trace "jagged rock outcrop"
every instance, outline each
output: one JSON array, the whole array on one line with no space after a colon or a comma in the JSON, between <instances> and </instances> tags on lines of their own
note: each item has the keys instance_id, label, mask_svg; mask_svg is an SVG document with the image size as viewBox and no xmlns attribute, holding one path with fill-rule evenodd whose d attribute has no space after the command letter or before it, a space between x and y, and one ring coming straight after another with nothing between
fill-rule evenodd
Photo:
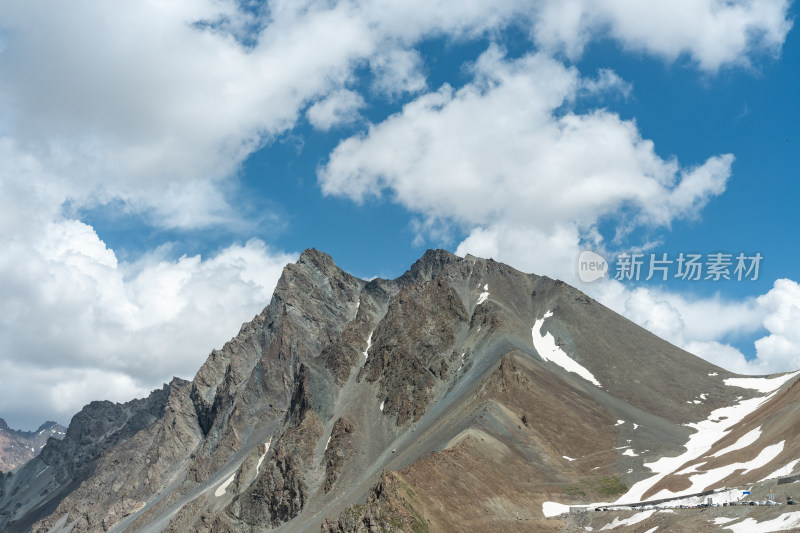
<instances>
[{"instance_id":1,"label":"jagged rock outcrop","mask_svg":"<svg viewBox=\"0 0 800 533\"><path fill-rule=\"evenodd\" d=\"M90 403L74 416L62 440L50 438L38 457L32 460L7 479L5 493L0 499L0 527L10 531L26 531L36 519L42 518L53 512L65 498L83 482L93 477L97 471L98 461L106 451L122 443L129 442L134 435L163 416L170 387L165 385L162 389L156 390L147 398L120 404L104 401ZM100 474L108 471L101 469ZM79 526L75 531L81 531Z\"/></svg>"},{"instance_id":2,"label":"jagged rock outcrop","mask_svg":"<svg viewBox=\"0 0 800 533\"><path fill-rule=\"evenodd\" d=\"M322 525L321 533L366 533L383 532L406 533L426 533L430 530L425 519L414 506L415 495L408 485L401 480L397 474L384 472L379 481L372 491L366 503L350 507L335 521L326 520Z\"/></svg>"}]
</instances>

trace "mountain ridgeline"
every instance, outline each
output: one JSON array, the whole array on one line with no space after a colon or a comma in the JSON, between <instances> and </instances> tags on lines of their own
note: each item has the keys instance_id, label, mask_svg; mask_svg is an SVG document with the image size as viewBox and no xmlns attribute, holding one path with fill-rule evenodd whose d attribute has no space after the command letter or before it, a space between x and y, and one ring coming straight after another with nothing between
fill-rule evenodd
<instances>
[{"instance_id":1,"label":"mountain ridgeline","mask_svg":"<svg viewBox=\"0 0 800 533\"><path fill-rule=\"evenodd\" d=\"M50 438L61 439L65 434L66 428L52 421L45 422L35 431L14 430L9 428L5 420L0 417L0 472L8 472L24 464L36 456L42 449Z\"/></svg>"},{"instance_id":2,"label":"mountain ridgeline","mask_svg":"<svg viewBox=\"0 0 800 533\"><path fill-rule=\"evenodd\" d=\"M800 457L796 425L800 389L795 375L758 379L738 377L665 342L561 281L520 272L493 260L429 250L399 279L363 281L344 272L324 253L309 249L284 269L270 304L221 349L212 352L191 382L176 378L148 397L123 404L92 402L73 418L63 440L48 440L40 455L10 474L0 474L0 531L70 532L208 532L307 531L331 533L390 531L558 531L567 527L566 519L549 519L548 504L576 505L624 500L638 501L755 482ZM705 449L685 446L694 433L718 431ZM651 464L671 460L681 463L659 470ZM691 476L706 471L702 481Z\"/></svg>"}]
</instances>

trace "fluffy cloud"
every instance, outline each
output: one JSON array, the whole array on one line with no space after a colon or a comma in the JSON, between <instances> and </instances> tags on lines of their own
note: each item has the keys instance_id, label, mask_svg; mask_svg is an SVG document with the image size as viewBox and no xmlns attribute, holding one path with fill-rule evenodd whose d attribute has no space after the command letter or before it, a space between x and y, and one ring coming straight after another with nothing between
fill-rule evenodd
<instances>
[{"instance_id":1,"label":"fluffy cloud","mask_svg":"<svg viewBox=\"0 0 800 533\"><path fill-rule=\"evenodd\" d=\"M359 119L359 110L365 106L364 100L358 93L344 89L332 93L322 100L315 103L307 110L306 115L313 127L323 131L327 131L336 126L352 123Z\"/></svg>"},{"instance_id":2,"label":"fluffy cloud","mask_svg":"<svg viewBox=\"0 0 800 533\"><path fill-rule=\"evenodd\" d=\"M392 47L382 51L370 59L370 66L375 78L372 86L373 90L391 97L396 97L404 93L415 93L425 89L427 85L425 76L423 72L423 61L418 51Z\"/></svg>"},{"instance_id":3,"label":"fluffy cloud","mask_svg":"<svg viewBox=\"0 0 800 533\"><path fill-rule=\"evenodd\" d=\"M691 298L668 292L646 288L627 289L617 282L610 281L585 288L589 292L614 309L673 343L726 369L745 374L766 374L800 369L800 285L789 279L778 279L767 293L756 298L741 300L727 300L720 297L706 298ZM767 331L767 335L756 339L753 348L754 358L747 359L741 351L719 339L740 340L759 333Z\"/></svg>"},{"instance_id":4,"label":"fluffy cloud","mask_svg":"<svg viewBox=\"0 0 800 533\"><path fill-rule=\"evenodd\" d=\"M8 136L69 188L73 202L91 204L120 198L138 210L150 210L153 223L170 227L194 227L225 222L236 214L219 199L223 184L253 150L291 128L309 105L342 88L365 60L372 67L375 89L390 96L425 88L420 56L413 46L425 37L441 35L462 40L500 30L513 21L529 21L534 42L547 50L565 49L574 57L590 39L612 37L628 48L673 59L687 53L703 69L746 63L753 55L779 50L791 25L787 18L788 3L784 0L697 1L632 3L618 0L463 2L392 1L378 2L270 2L257 9L243 9L237 0L181 0L165 3L122 0L111 5L89 0L44 6L39 2L0 2L0 116L0 138ZM171 195L161 195L163 182L177 183ZM609 119L601 115L584 119L593 123ZM593 124L577 124L584 130Z\"/></svg>"},{"instance_id":5,"label":"fluffy cloud","mask_svg":"<svg viewBox=\"0 0 800 533\"><path fill-rule=\"evenodd\" d=\"M0 410L10 418L21 417L26 425L35 425L53 413L70 415L91 399L126 400L155 388L172 375L191 378L212 347L219 347L237 331L243 320L251 318L266 305L284 265L296 259L295 255L275 253L255 239L242 245L232 245L210 258L186 257L170 260L153 253L132 264L120 264L90 226L71 219L46 224L35 246L5 241L0 264L0 365L4 369L0 374Z\"/></svg>"},{"instance_id":6,"label":"fluffy cloud","mask_svg":"<svg viewBox=\"0 0 800 533\"><path fill-rule=\"evenodd\" d=\"M773 288L766 294L758 298L758 305L767 311L762 324L770 334L758 340L755 344L759 360L766 368L783 367L800 368L800 286L797 282L786 279L780 279L775 281Z\"/></svg>"},{"instance_id":7,"label":"fluffy cloud","mask_svg":"<svg viewBox=\"0 0 800 533\"><path fill-rule=\"evenodd\" d=\"M582 114L557 111L569 107L583 90L619 86L581 78L577 71L538 53L510 61L494 46L480 57L474 67L475 81L456 91L447 86L419 97L405 106L402 112L371 128L366 136L349 138L338 145L318 175L324 192L360 200L390 190L398 202L429 217L448 219L464 226L500 224L531 227L546 231L567 231L572 223L585 230L604 217L630 207L640 222L661 225L681 216L691 215L725 187L733 157L728 154L712 157L696 168L681 168L674 159L663 160L655 151L653 142L642 138L634 123L602 109ZM610 79L606 71L601 79Z\"/></svg>"},{"instance_id":8,"label":"fluffy cloud","mask_svg":"<svg viewBox=\"0 0 800 533\"><path fill-rule=\"evenodd\" d=\"M767 53L778 53L792 24L787 20L788 0L692 0L636 2L620 0L545 0L534 19L533 30L536 41L546 48L563 51L573 57L581 53L588 42L598 35L606 35L619 41L627 48L659 56L671 62L685 55L704 70L713 71L727 65L748 65L752 56Z\"/></svg>"}]
</instances>

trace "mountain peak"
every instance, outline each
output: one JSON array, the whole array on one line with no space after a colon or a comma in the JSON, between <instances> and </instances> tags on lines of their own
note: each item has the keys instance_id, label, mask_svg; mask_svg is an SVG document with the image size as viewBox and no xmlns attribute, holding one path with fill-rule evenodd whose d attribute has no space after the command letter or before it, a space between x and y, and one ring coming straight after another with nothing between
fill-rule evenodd
<instances>
[{"instance_id":1,"label":"mountain peak","mask_svg":"<svg viewBox=\"0 0 800 533\"><path fill-rule=\"evenodd\" d=\"M444 270L447 265L463 261L463 259L448 251L441 249L429 249L397 280L402 283L406 282L425 281L431 280Z\"/></svg>"},{"instance_id":2,"label":"mountain peak","mask_svg":"<svg viewBox=\"0 0 800 533\"><path fill-rule=\"evenodd\" d=\"M255 531L282 527L289 531L363 531L362 525L425 525L432 530L492 531L526 518L532 530L553 530L545 515L554 499L563 507L622 498L650 498L711 489L727 483L753 484L781 468L795 470L800 444L795 437L798 387L788 387L794 377L741 379L664 341L562 282L523 273L496 261L429 249L398 279L363 281L339 269L329 255L311 248L285 269L269 305L220 350L213 350L191 383L175 379L148 399L121 405L95 401L74 417L64 442L49 442L41 455L0 482L0 529L46 531L69 528L73 531ZM648 466L664 458L684 458L697 464L670 464L671 471L655 473ZM714 455L698 457L690 439L697 432ZM715 475L686 476L705 468L713 462ZM597 518L590 526L599 530L612 521Z\"/></svg>"}]
</instances>

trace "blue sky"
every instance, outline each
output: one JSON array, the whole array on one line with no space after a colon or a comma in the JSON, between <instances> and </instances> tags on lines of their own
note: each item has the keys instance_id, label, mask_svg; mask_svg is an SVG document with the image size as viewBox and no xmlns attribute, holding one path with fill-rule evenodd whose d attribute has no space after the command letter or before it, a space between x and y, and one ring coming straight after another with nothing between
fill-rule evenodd
<instances>
[{"instance_id":1,"label":"blue sky","mask_svg":"<svg viewBox=\"0 0 800 533\"><path fill-rule=\"evenodd\" d=\"M344 269L363 277L399 275L429 247L493 257L522 270L564 279L668 340L731 370L755 374L800 368L800 298L794 230L798 225L800 39L794 26L798 6L780 0L660 2L635 7L616 0L466 3L177 1L163 6L124 1L113 9L93 0L58 7L0 1L0 240L6 252L0 262L0 415L12 425L34 428L46 417L64 422L89 399L124 400L141 395L175 375L190 379L211 349L220 346L267 303L282 266L310 246L328 252ZM579 281L576 255L588 248L612 259L622 252L762 254L758 281Z\"/></svg>"}]
</instances>

